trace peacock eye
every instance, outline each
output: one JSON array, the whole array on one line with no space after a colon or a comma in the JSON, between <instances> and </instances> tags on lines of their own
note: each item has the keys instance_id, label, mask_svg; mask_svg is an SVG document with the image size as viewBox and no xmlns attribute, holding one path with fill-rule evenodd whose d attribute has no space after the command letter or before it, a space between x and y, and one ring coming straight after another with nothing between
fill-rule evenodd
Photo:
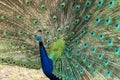
<instances>
[{"instance_id":1,"label":"peacock eye","mask_svg":"<svg viewBox=\"0 0 120 80\"><path fill-rule=\"evenodd\" d=\"M90 19L90 15L86 15L84 18L85 22L86 21Z\"/></svg>"},{"instance_id":2,"label":"peacock eye","mask_svg":"<svg viewBox=\"0 0 120 80\"><path fill-rule=\"evenodd\" d=\"M97 22L100 20L97 18L96 21Z\"/></svg>"},{"instance_id":3,"label":"peacock eye","mask_svg":"<svg viewBox=\"0 0 120 80\"><path fill-rule=\"evenodd\" d=\"M93 69L93 70L94 75L97 71L96 69Z\"/></svg>"},{"instance_id":4,"label":"peacock eye","mask_svg":"<svg viewBox=\"0 0 120 80\"><path fill-rule=\"evenodd\" d=\"M112 1L108 3L111 5L114 3Z\"/></svg>"},{"instance_id":5,"label":"peacock eye","mask_svg":"<svg viewBox=\"0 0 120 80\"><path fill-rule=\"evenodd\" d=\"M108 63L108 59L107 61L106 59L104 63Z\"/></svg>"},{"instance_id":6,"label":"peacock eye","mask_svg":"<svg viewBox=\"0 0 120 80\"><path fill-rule=\"evenodd\" d=\"M84 48L88 48L88 43L86 41L83 45Z\"/></svg>"},{"instance_id":7,"label":"peacock eye","mask_svg":"<svg viewBox=\"0 0 120 80\"><path fill-rule=\"evenodd\" d=\"M65 26L65 30L69 30L69 27L71 26L67 25Z\"/></svg>"},{"instance_id":8,"label":"peacock eye","mask_svg":"<svg viewBox=\"0 0 120 80\"><path fill-rule=\"evenodd\" d=\"M91 32L90 34L93 38L96 34L95 32Z\"/></svg>"},{"instance_id":9,"label":"peacock eye","mask_svg":"<svg viewBox=\"0 0 120 80\"><path fill-rule=\"evenodd\" d=\"M80 10L80 5L75 5L74 10L75 12L79 12Z\"/></svg>"},{"instance_id":10,"label":"peacock eye","mask_svg":"<svg viewBox=\"0 0 120 80\"><path fill-rule=\"evenodd\" d=\"M76 34L73 32L72 32L70 33L70 37L72 37Z\"/></svg>"},{"instance_id":11,"label":"peacock eye","mask_svg":"<svg viewBox=\"0 0 120 80\"><path fill-rule=\"evenodd\" d=\"M56 41L57 39L57 37L54 37L53 40Z\"/></svg>"},{"instance_id":12,"label":"peacock eye","mask_svg":"<svg viewBox=\"0 0 120 80\"><path fill-rule=\"evenodd\" d=\"M86 7L90 7L92 2L91 1L87 1L85 5Z\"/></svg>"},{"instance_id":13,"label":"peacock eye","mask_svg":"<svg viewBox=\"0 0 120 80\"><path fill-rule=\"evenodd\" d=\"M27 45L24 44L20 47L23 49L27 49Z\"/></svg>"},{"instance_id":14,"label":"peacock eye","mask_svg":"<svg viewBox=\"0 0 120 80\"><path fill-rule=\"evenodd\" d=\"M33 22L31 22L35 25L38 25L39 23L39 21L37 20L33 20Z\"/></svg>"},{"instance_id":15,"label":"peacock eye","mask_svg":"<svg viewBox=\"0 0 120 80\"><path fill-rule=\"evenodd\" d=\"M95 51L94 47L93 49L92 47L92 51Z\"/></svg>"},{"instance_id":16,"label":"peacock eye","mask_svg":"<svg viewBox=\"0 0 120 80\"><path fill-rule=\"evenodd\" d=\"M100 18L96 18L95 20L95 24L96 24L100 23L101 19Z\"/></svg>"},{"instance_id":17,"label":"peacock eye","mask_svg":"<svg viewBox=\"0 0 120 80\"><path fill-rule=\"evenodd\" d=\"M9 64L13 64L12 63L13 60L10 58L6 58L6 62Z\"/></svg>"},{"instance_id":18,"label":"peacock eye","mask_svg":"<svg viewBox=\"0 0 120 80\"><path fill-rule=\"evenodd\" d=\"M50 32L48 31L46 31L46 35L50 35Z\"/></svg>"},{"instance_id":19,"label":"peacock eye","mask_svg":"<svg viewBox=\"0 0 120 80\"><path fill-rule=\"evenodd\" d=\"M119 55L120 53L120 49L119 48L115 48L114 53L115 55Z\"/></svg>"},{"instance_id":20,"label":"peacock eye","mask_svg":"<svg viewBox=\"0 0 120 80\"><path fill-rule=\"evenodd\" d=\"M10 41L9 45L12 46L16 45L15 44L14 42Z\"/></svg>"},{"instance_id":21,"label":"peacock eye","mask_svg":"<svg viewBox=\"0 0 120 80\"><path fill-rule=\"evenodd\" d=\"M61 10L65 9L66 3L64 2L60 4L60 8Z\"/></svg>"},{"instance_id":22,"label":"peacock eye","mask_svg":"<svg viewBox=\"0 0 120 80\"><path fill-rule=\"evenodd\" d=\"M116 49L115 52L118 52L120 50Z\"/></svg>"},{"instance_id":23,"label":"peacock eye","mask_svg":"<svg viewBox=\"0 0 120 80\"><path fill-rule=\"evenodd\" d=\"M8 16L4 15L0 17L2 18L0 19L4 19L3 20L8 18L6 17Z\"/></svg>"},{"instance_id":24,"label":"peacock eye","mask_svg":"<svg viewBox=\"0 0 120 80\"><path fill-rule=\"evenodd\" d=\"M4 58L0 58L0 63L4 63L5 61L5 59Z\"/></svg>"},{"instance_id":25,"label":"peacock eye","mask_svg":"<svg viewBox=\"0 0 120 80\"><path fill-rule=\"evenodd\" d=\"M81 52L79 51L77 51L76 54L78 56L80 56Z\"/></svg>"},{"instance_id":26,"label":"peacock eye","mask_svg":"<svg viewBox=\"0 0 120 80\"><path fill-rule=\"evenodd\" d=\"M23 64L24 63L20 62L20 66L23 66Z\"/></svg>"},{"instance_id":27,"label":"peacock eye","mask_svg":"<svg viewBox=\"0 0 120 80\"><path fill-rule=\"evenodd\" d=\"M44 4L40 6L42 7L40 7L42 11L45 11L47 9L45 5Z\"/></svg>"},{"instance_id":28,"label":"peacock eye","mask_svg":"<svg viewBox=\"0 0 120 80\"><path fill-rule=\"evenodd\" d=\"M113 8L117 5L116 2L117 4L116 0L111 0L108 2L108 6L109 8Z\"/></svg>"},{"instance_id":29,"label":"peacock eye","mask_svg":"<svg viewBox=\"0 0 120 80\"><path fill-rule=\"evenodd\" d=\"M23 18L20 14L19 16L18 14L17 19L22 19Z\"/></svg>"},{"instance_id":30,"label":"peacock eye","mask_svg":"<svg viewBox=\"0 0 120 80\"><path fill-rule=\"evenodd\" d=\"M118 28L119 26L120 25L116 24L115 27Z\"/></svg>"},{"instance_id":31,"label":"peacock eye","mask_svg":"<svg viewBox=\"0 0 120 80\"><path fill-rule=\"evenodd\" d=\"M19 30L18 33L18 35L23 35L24 32L21 30Z\"/></svg>"},{"instance_id":32,"label":"peacock eye","mask_svg":"<svg viewBox=\"0 0 120 80\"><path fill-rule=\"evenodd\" d=\"M74 67L77 68L79 67L79 63L77 61L75 64L74 62Z\"/></svg>"},{"instance_id":33,"label":"peacock eye","mask_svg":"<svg viewBox=\"0 0 120 80\"><path fill-rule=\"evenodd\" d=\"M96 70L97 69L92 70L95 72Z\"/></svg>"},{"instance_id":34,"label":"peacock eye","mask_svg":"<svg viewBox=\"0 0 120 80\"><path fill-rule=\"evenodd\" d=\"M50 43L50 40L45 41L48 43Z\"/></svg>"},{"instance_id":35,"label":"peacock eye","mask_svg":"<svg viewBox=\"0 0 120 80\"><path fill-rule=\"evenodd\" d=\"M93 54L96 52L96 48L94 47L93 48L92 46L91 51Z\"/></svg>"},{"instance_id":36,"label":"peacock eye","mask_svg":"<svg viewBox=\"0 0 120 80\"><path fill-rule=\"evenodd\" d=\"M68 51L72 51L73 49L73 47L71 46L67 48Z\"/></svg>"},{"instance_id":37,"label":"peacock eye","mask_svg":"<svg viewBox=\"0 0 120 80\"><path fill-rule=\"evenodd\" d=\"M108 40L107 43L108 46L112 46L113 44L113 40Z\"/></svg>"},{"instance_id":38,"label":"peacock eye","mask_svg":"<svg viewBox=\"0 0 120 80\"><path fill-rule=\"evenodd\" d=\"M98 4L101 4L103 2L99 1Z\"/></svg>"},{"instance_id":39,"label":"peacock eye","mask_svg":"<svg viewBox=\"0 0 120 80\"><path fill-rule=\"evenodd\" d=\"M59 27L57 30L58 33L62 31L61 30Z\"/></svg>"},{"instance_id":40,"label":"peacock eye","mask_svg":"<svg viewBox=\"0 0 120 80\"><path fill-rule=\"evenodd\" d=\"M75 19L74 24L76 26L80 23L80 19Z\"/></svg>"},{"instance_id":41,"label":"peacock eye","mask_svg":"<svg viewBox=\"0 0 120 80\"><path fill-rule=\"evenodd\" d=\"M77 46L80 42L78 39L74 41L74 42Z\"/></svg>"},{"instance_id":42,"label":"peacock eye","mask_svg":"<svg viewBox=\"0 0 120 80\"><path fill-rule=\"evenodd\" d=\"M4 61L6 60L2 58L1 60Z\"/></svg>"},{"instance_id":43,"label":"peacock eye","mask_svg":"<svg viewBox=\"0 0 120 80\"><path fill-rule=\"evenodd\" d=\"M112 22L112 17L111 19L110 17L105 20L105 25L110 25Z\"/></svg>"},{"instance_id":44,"label":"peacock eye","mask_svg":"<svg viewBox=\"0 0 120 80\"><path fill-rule=\"evenodd\" d=\"M70 65L66 65L66 69L70 70L68 69L70 69Z\"/></svg>"},{"instance_id":45,"label":"peacock eye","mask_svg":"<svg viewBox=\"0 0 120 80\"><path fill-rule=\"evenodd\" d=\"M16 64L15 60L14 62L13 60L13 64Z\"/></svg>"},{"instance_id":46,"label":"peacock eye","mask_svg":"<svg viewBox=\"0 0 120 80\"><path fill-rule=\"evenodd\" d=\"M81 67L80 72L81 75L82 73L83 75L84 71Z\"/></svg>"},{"instance_id":47,"label":"peacock eye","mask_svg":"<svg viewBox=\"0 0 120 80\"><path fill-rule=\"evenodd\" d=\"M104 2L104 0L99 0L97 3L98 8L99 7L103 6Z\"/></svg>"},{"instance_id":48,"label":"peacock eye","mask_svg":"<svg viewBox=\"0 0 120 80\"><path fill-rule=\"evenodd\" d=\"M86 62L87 58L85 54L83 57L82 55L82 61L85 62Z\"/></svg>"},{"instance_id":49,"label":"peacock eye","mask_svg":"<svg viewBox=\"0 0 120 80\"><path fill-rule=\"evenodd\" d=\"M27 64L23 64L24 68L26 65Z\"/></svg>"},{"instance_id":50,"label":"peacock eye","mask_svg":"<svg viewBox=\"0 0 120 80\"><path fill-rule=\"evenodd\" d=\"M107 76L110 76L112 73L112 71L108 70L106 73Z\"/></svg>"},{"instance_id":51,"label":"peacock eye","mask_svg":"<svg viewBox=\"0 0 120 80\"><path fill-rule=\"evenodd\" d=\"M112 41L108 41L108 43L112 43Z\"/></svg>"},{"instance_id":52,"label":"peacock eye","mask_svg":"<svg viewBox=\"0 0 120 80\"><path fill-rule=\"evenodd\" d=\"M5 30L3 34L5 35L9 35L10 34L9 30Z\"/></svg>"},{"instance_id":53,"label":"peacock eye","mask_svg":"<svg viewBox=\"0 0 120 80\"><path fill-rule=\"evenodd\" d=\"M86 30L84 28L81 32L81 34L85 34L86 32Z\"/></svg>"},{"instance_id":54,"label":"peacock eye","mask_svg":"<svg viewBox=\"0 0 120 80\"><path fill-rule=\"evenodd\" d=\"M100 40L102 40L106 37L105 36L104 34L100 34L99 37Z\"/></svg>"},{"instance_id":55,"label":"peacock eye","mask_svg":"<svg viewBox=\"0 0 120 80\"><path fill-rule=\"evenodd\" d=\"M99 55L98 53L98 58L100 61L103 57L103 54L101 53Z\"/></svg>"},{"instance_id":56,"label":"peacock eye","mask_svg":"<svg viewBox=\"0 0 120 80\"><path fill-rule=\"evenodd\" d=\"M27 6L31 5L31 1L30 0L26 0L25 3Z\"/></svg>"},{"instance_id":57,"label":"peacock eye","mask_svg":"<svg viewBox=\"0 0 120 80\"><path fill-rule=\"evenodd\" d=\"M57 21L57 16L54 15L52 18L52 21L55 22Z\"/></svg>"},{"instance_id":58,"label":"peacock eye","mask_svg":"<svg viewBox=\"0 0 120 80\"><path fill-rule=\"evenodd\" d=\"M109 64L109 60L105 59L107 60L104 60L104 66L107 66Z\"/></svg>"},{"instance_id":59,"label":"peacock eye","mask_svg":"<svg viewBox=\"0 0 120 80\"><path fill-rule=\"evenodd\" d=\"M114 25L114 27L116 30L120 29L120 24L118 23Z\"/></svg>"},{"instance_id":60,"label":"peacock eye","mask_svg":"<svg viewBox=\"0 0 120 80\"><path fill-rule=\"evenodd\" d=\"M93 63L91 62L93 61L89 61L88 66L88 68L91 68Z\"/></svg>"}]
</instances>

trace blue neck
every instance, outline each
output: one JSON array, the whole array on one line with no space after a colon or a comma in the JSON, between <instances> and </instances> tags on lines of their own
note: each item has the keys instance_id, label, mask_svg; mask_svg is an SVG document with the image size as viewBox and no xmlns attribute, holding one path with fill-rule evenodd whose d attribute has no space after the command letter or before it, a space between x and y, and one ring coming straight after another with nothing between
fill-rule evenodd
<instances>
[{"instance_id":1,"label":"blue neck","mask_svg":"<svg viewBox=\"0 0 120 80\"><path fill-rule=\"evenodd\" d=\"M47 77L48 77L52 80L58 80L60 79L56 78L57 77L52 74L53 68L53 62L48 56L46 52L45 47L44 47L42 42L39 42L39 47L40 53L41 63L43 71Z\"/></svg>"}]
</instances>

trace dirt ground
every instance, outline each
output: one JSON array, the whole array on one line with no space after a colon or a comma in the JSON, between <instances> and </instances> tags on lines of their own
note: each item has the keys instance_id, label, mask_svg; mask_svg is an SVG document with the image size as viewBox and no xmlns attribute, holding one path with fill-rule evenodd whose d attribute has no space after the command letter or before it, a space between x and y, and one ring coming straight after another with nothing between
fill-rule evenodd
<instances>
[{"instance_id":1,"label":"dirt ground","mask_svg":"<svg viewBox=\"0 0 120 80\"><path fill-rule=\"evenodd\" d=\"M0 80L50 80L47 78L46 77L43 73L42 70L29 69L20 67L14 66L0 65Z\"/></svg>"}]
</instances>

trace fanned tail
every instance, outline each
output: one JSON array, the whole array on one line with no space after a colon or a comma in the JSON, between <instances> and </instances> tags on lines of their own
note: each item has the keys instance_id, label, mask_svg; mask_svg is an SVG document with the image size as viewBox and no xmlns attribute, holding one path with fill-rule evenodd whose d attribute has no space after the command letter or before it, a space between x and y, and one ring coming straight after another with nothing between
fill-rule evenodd
<instances>
[{"instance_id":1,"label":"fanned tail","mask_svg":"<svg viewBox=\"0 0 120 80\"><path fill-rule=\"evenodd\" d=\"M16 0L0 0L0 62L10 64L31 68L40 69L39 51L38 44L36 41L36 36L38 35L42 36L42 40L49 57L53 62L53 70L52 74L59 78L63 80L92 80L98 78L102 80L119 80L120 78L120 41L120 1L118 0ZM38 29L41 33L37 33Z\"/></svg>"}]
</instances>

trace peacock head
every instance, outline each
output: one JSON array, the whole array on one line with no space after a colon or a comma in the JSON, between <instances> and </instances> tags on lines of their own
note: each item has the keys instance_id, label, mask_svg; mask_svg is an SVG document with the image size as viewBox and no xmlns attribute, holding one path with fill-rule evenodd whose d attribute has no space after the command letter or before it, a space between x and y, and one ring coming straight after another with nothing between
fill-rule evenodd
<instances>
[{"instance_id":1,"label":"peacock head","mask_svg":"<svg viewBox=\"0 0 120 80\"><path fill-rule=\"evenodd\" d=\"M39 33L36 37L37 42L38 41L41 41L42 40L42 36L40 36L42 32L42 30L38 30L37 32Z\"/></svg>"},{"instance_id":2,"label":"peacock head","mask_svg":"<svg viewBox=\"0 0 120 80\"><path fill-rule=\"evenodd\" d=\"M62 55L65 48L65 41L63 38L54 40L53 41L51 44L52 44L50 48L48 49L47 50L48 56L52 61L53 59L54 63L58 60L56 59L59 59ZM42 30L37 30L39 31L35 34L37 34L36 39L36 41L41 42L43 40L45 39L43 39L44 35L42 38ZM43 41L43 42L44 42L45 41Z\"/></svg>"},{"instance_id":3,"label":"peacock head","mask_svg":"<svg viewBox=\"0 0 120 80\"><path fill-rule=\"evenodd\" d=\"M41 41L42 37L40 36L36 36L36 39L37 41Z\"/></svg>"}]
</instances>

